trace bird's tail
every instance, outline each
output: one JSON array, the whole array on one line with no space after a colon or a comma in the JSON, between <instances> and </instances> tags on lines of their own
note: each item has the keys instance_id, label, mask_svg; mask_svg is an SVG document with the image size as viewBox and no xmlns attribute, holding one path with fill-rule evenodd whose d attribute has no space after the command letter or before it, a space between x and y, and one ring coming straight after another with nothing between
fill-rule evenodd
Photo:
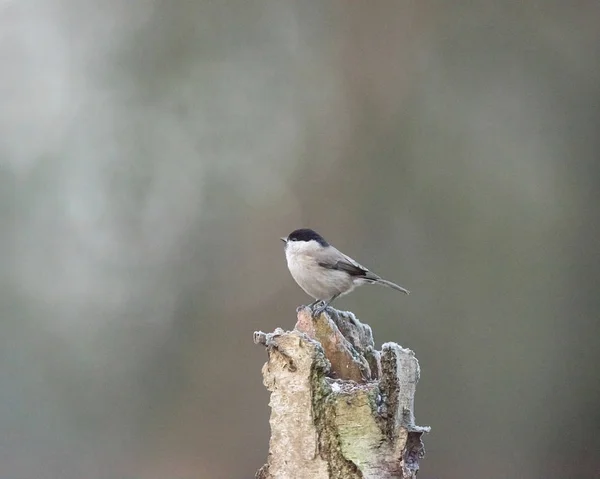
<instances>
[{"instance_id":1,"label":"bird's tail","mask_svg":"<svg viewBox=\"0 0 600 479\"><path fill-rule=\"evenodd\" d=\"M408 295L410 292L406 289L390 281L380 278L379 278L372 282L383 285L396 290L404 293Z\"/></svg>"}]
</instances>

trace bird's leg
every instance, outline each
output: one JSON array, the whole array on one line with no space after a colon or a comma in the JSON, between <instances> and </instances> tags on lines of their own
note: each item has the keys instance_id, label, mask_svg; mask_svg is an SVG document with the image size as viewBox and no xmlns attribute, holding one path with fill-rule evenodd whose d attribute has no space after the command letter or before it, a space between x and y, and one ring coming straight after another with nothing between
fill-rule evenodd
<instances>
[{"instance_id":1,"label":"bird's leg","mask_svg":"<svg viewBox=\"0 0 600 479\"><path fill-rule=\"evenodd\" d=\"M316 318L320 316L329 306L336 298L340 296L340 293L338 293L333 296L327 301L323 301L321 306L314 310L313 313L313 317Z\"/></svg>"},{"instance_id":2,"label":"bird's leg","mask_svg":"<svg viewBox=\"0 0 600 479\"><path fill-rule=\"evenodd\" d=\"M324 301L320 300L315 300L314 302L310 303L307 307L311 309L313 309L318 303L322 303Z\"/></svg>"},{"instance_id":3,"label":"bird's leg","mask_svg":"<svg viewBox=\"0 0 600 479\"><path fill-rule=\"evenodd\" d=\"M312 311L315 305L323 301L321 300L315 300L315 301L306 306L303 305L298 307L296 310L297 313L301 311L301 310L305 308L309 308Z\"/></svg>"}]
</instances>

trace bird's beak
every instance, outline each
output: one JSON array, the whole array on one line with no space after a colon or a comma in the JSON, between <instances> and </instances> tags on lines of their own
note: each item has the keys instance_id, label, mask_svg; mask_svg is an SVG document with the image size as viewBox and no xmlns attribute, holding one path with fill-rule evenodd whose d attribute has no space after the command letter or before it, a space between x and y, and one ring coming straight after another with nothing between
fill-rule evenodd
<instances>
[{"instance_id":1,"label":"bird's beak","mask_svg":"<svg viewBox=\"0 0 600 479\"><path fill-rule=\"evenodd\" d=\"M279 239L285 243L287 243L287 239L286 237L282 237Z\"/></svg>"}]
</instances>

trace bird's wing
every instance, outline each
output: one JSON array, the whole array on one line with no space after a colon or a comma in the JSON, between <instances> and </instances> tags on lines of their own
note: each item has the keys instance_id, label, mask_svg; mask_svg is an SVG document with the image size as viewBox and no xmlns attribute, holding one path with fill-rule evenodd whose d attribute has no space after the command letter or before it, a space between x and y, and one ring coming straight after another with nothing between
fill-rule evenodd
<instances>
[{"instance_id":1,"label":"bird's wing","mask_svg":"<svg viewBox=\"0 0 600 479\"><path fill-rule=\"evenodd\" d=\"M320 266L330 269L344 271L353 276L361 276L367 279L377 280L379 277L361 265L332 246L331 245L326 253L325 251L318 260Z\"/></svg>"},{"instance_id":2,"label":"bird's wing","mask_svg":"<svg viewBox=\"0 0 600 479\"><path fill-rule=\"evenodd\" d=\"M383 279L341 252L330 245L326 250L321 252L317 259L318 264L322 267L334 270L343 271L347 273L352 277L364 282L381 284L409 295L408 290L392 282Z\"/></svg>"}]
</instances>

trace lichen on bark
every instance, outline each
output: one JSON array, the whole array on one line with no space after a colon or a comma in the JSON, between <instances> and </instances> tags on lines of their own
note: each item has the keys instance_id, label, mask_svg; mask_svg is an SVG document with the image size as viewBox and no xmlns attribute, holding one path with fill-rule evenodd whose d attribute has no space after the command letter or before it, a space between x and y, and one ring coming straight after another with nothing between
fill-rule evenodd
<instances>
[{"instance_id":1,"label":"lichen on bark","mask_svg":"<svg viewBox=\"0 0 600 479\"><path fill-rule=\"evenodd\" d=\"M271 393L271 436L267 463L255 474L259 479L282 478L346 479L363 478L415 478L424 452L421 436L430 428L415 426L414 421L414 394L419 375L419 366L413 352L394 343L384 343L381 352L375 350L371 327L360 322L352 313L331 310L313 319L308 309L300 309L295 330L285 332L279 328L272 333L255 332L255 342L267 348L268 360L263 369L264 384Z\"/></svg>"}]
</instances>

